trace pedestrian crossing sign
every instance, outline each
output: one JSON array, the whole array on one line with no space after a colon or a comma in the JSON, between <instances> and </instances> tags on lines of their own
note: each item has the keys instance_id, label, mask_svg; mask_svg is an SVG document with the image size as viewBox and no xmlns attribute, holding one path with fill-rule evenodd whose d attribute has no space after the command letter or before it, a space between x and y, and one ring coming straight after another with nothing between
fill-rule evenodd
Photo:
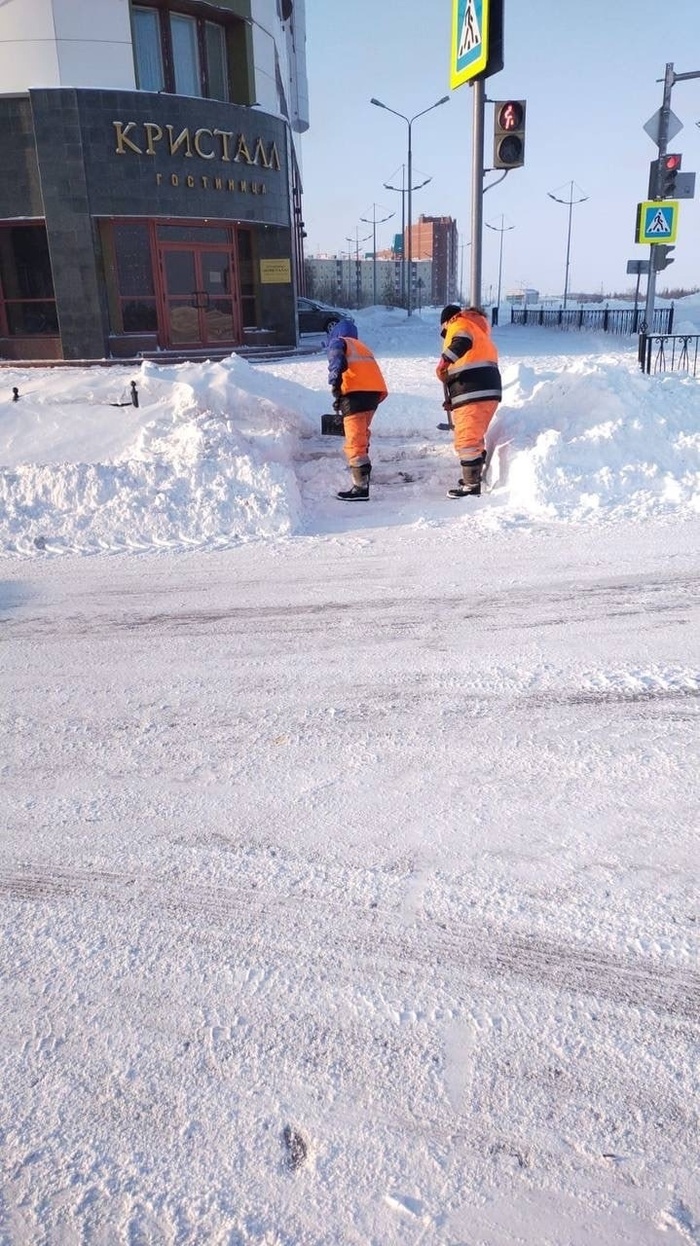
<instances>
[{"instance_id":1,"label":"pedestrian crossing sign","mask_svg":"<svg viewBox=\"0 0 700 1246\"><path fill-rule=\"evenodd\" d=\"M454 89L465 82L470 81L482 74L486 68L489 56L490 9L493 0L453 0L450 76L450 88Z\"/></svg>"},{"instance_id":2,"label":"pedestrian crossing sign","mask_svg":"<svg viewBox=\"0 0 700 1246\"><path fill-rule=\"evenodd\" d=\"M667 200L663 201L646 201L639 204L637 210L637 221L635 242L640 243L659 243L672 244L676 241L678 221L678 201Z\"/></svg>"}]
</instances>

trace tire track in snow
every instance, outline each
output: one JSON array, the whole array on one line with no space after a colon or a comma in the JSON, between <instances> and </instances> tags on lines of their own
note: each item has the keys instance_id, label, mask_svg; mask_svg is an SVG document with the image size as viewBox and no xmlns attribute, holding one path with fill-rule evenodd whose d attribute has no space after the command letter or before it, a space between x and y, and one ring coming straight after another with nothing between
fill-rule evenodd
<instances>
[{"instance_id":1,"label":"tire track in snow","mask_svg":"<svg viewBox=\"0 0 700 1246\"><path fill-rule=\"evenodd\" d=\"M359 905L339 915L337 905L306 892L286 896L259 888L182 885L154 876L48 868L0 872L0 894L8 900L51 904L72 899L134 905L152 911L155 902L175 920L198 928L205 918L230 930L233 938L254 938L258 945L267 941L277 956L285 954L298 961L300 949L307 946L309 958L336 968L339 956L355 964L358 956L393 961L397 975L412 974L416 966L445 965L475 978L521 978L544 989L604 998L618 1004L694 1021L700 1020L700 974L690 969L672 968L636 956L620 957L596 946L478 924L455 923L449 930L445 924L422 921L406 928L402 914L379 908L368 910ZM342 949L326 940L324 931L339 925L349 934Z\"/></svg>"}]
</instances>

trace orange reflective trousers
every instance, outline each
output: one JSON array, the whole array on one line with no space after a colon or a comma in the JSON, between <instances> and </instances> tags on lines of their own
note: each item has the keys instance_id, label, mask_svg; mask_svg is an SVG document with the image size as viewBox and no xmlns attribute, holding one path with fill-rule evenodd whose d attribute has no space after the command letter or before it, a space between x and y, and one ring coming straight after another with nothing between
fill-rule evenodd
<instances>
[{"instance_id":1,"label":"orange reflective trousers","mask_svg":"<svg viewBox=\"0 0 700 1246\"><path fill-rule=\"evenodd\" d=\"M456 454L466 461L478 457L485 449L484 439L488 426L496 411L499 404L497 400L484 400L478 402L466 403L453 407L451 413L454 426L453 443Z\"/></svg>"},{"instance_id":2,"label":"orange reflective trousers","mask_svg":"<svg viewBox=\"0 0 700 1246\"><path fill-rule=\"evenodd\" d=\"M344 416L343 424L345 439L343 450L350 467L357 467L369 463L370 427L374 414L374 410Z\"/></svg>"}]
</instances>

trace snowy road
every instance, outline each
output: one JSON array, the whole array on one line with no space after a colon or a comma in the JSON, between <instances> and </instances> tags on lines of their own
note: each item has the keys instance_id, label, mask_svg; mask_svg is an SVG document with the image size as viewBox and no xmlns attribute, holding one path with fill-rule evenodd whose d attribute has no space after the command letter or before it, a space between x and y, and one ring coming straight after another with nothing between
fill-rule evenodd
<instances>
[{"instance_id":1,"label":"snowy road","mask_svg":"<svg viewBox=\"0 0 700 1246\"><path fill-rule=\"evenodd\" d=\"M1 1241L11 1243L420 1243L562 1246L700 1242L697 930L698 522L627 527L471 535L462 523L400 531L353 527L353 531L208 554L5 563L0 588L3 652L3 786L8 817L0 865L4 939L0 1062L3 1096Z\"/></svg>"}]
</instances>

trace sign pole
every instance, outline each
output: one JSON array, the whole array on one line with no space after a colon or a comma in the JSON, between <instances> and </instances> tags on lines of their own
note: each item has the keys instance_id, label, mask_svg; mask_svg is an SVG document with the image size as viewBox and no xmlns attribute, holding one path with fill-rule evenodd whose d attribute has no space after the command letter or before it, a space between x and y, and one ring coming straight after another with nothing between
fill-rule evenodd
<instances>
[{"instance_id":1,"label":"sign pole","mask_svg":"<svg viewBox=\"0 0 700 1246\"><path fill-rule=\"evenodd\" d=\"M452 0L452 20L450 86L452 90L468 81L473 91L472 164L470 258L470 305L481 306L484 170L484 137L485 79L503 69L503 20L504 0Z\"/></svg>"},{"instance_id":2,"label":"sign pole","mask_svg":"<svg viewBox=\"0 0 700 1246\"><path fill-rule=\"evenodd\" d=\"M470 274L470 306L481 307L483 211L484 145L485 82L483 78L478 78L470 84L473 91L473 125L472 170L471 237Z\"/></svg>"},{"instance_id":3,"label":"sign pole","mask_svg":"<svg viewBox=\"0 0 700 1246\"><path fill-rule=\"evenodd\" d=\"M667 63L665 71L663 101L659 116L659 123L657 144L659 161L667 154L669 123L671 111L671 93L675 78L673 63ZM652 332L653 328L656 277L654 253L655 247L651 244L644 316L642 327L647 333ZM656 189L658 196L658 185Z\"/></svg>"}]
</instances>

